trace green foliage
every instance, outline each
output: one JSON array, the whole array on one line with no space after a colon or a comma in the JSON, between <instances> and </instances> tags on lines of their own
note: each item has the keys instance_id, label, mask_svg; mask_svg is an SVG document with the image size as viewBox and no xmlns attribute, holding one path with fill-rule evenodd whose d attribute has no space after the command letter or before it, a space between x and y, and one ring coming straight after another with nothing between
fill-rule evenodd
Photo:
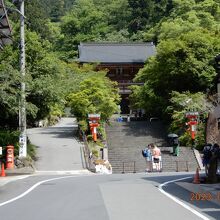
<instances>
[{"instance_id":1,"label":"green foliage","mask_svg":"<svg viewBox=\"0 0 220 220\"><path fill-rule=\"evenodd\" d=\"M54 106L51 106L51 110L50 115L60 117L62 116L64 111L63 107L65 106L61 105L57 104L59 103L55 103Z\"/></svg>"},{"instance_id":2,"label":"green foliage","mask_svg":"<svg viewBox=\"0 0 220 220\"><path fill-rule=\"evenodd\" d=\"M109 80L109 79L102 75L97 75L84 80L80 84L79 89L76 93L71 93L68 97L69 102L72 109L72 113L76 116L78 120L83 120L81 119L87 120L88 114L97 113L101 114L101 119L105 121L117 110L117 104L119 101L119 96L115 87L114 89L114 83Z\"/></svg>"},{"instance_id":3,"label":"green foliage","mask_svg":"<svg viewBox=\"0 0 220 220\"><path fill-rule=\"evenodd\" d=\"M13 52L10 47L6 47L4 51L0 53L0 61L1 59L0 68L0 126L9 126L16 127L18 110L18 100L19 94L20 76L19 72L15 69L13 68L14 62L14 60L13 60L16 55L13 54Z\"/></svg>"},{"instance_id":4,"label":"green foliage","mask_svg":"<svg viewBox=\"0 0 220 220\"><path fill-rule=\"evenodd\" d=\"M61 16L64 15L64 11L65 1L63 0L54 0L53 2L52 0L52 5L49 7L51 7L50 10L50 16L51 20L56 22L59 21Z\"/></svg>"},{"instance_id":5,"label":"green foliage","mask_svg":"<svg viewBox=\"0 0 220 220\"><path fill-rule=\"evenodd\" d=\"M130 34L128 31L129 22L130 18L130 12L128 2L127 0L112 0L114 1L106 0L80 0L76 1L72 10L67 13L62 19L61 26L61 32L63 35L58 45L60 50L65 52L64 59L67 60L71 59L77 56L77 45L82 41L86 42L91 41L108 41L125 42L129 41Z\"/></svg>"},{"instance_id":6,"label":"green foliage","mask_svg":"<svg viewBox=\"0 0 220 220\"><path fill-rule=\"evenodd\" d=\"M129 5L131 10L131 16L130 29L132 32L136 32L139 30L143 30L144 28L149 22L151 15L153 12L154 1L150 0L128 0Z\"/></svg>"},{"instance_id":7,"label":"green foliage","mask_svg":"<svg viewBox=\"0 0 220 220\"><path fill-rule=\"evenodd\" d=\"M90 135L89 138L87 136L88 142L88 146L91 153L92 152L93 157L97 158L98 159L100 155L100 147L102 147L102 144L100 142L96 143L92 141L89 141L90 139Z\"/></svg>"},{"instance_id":8,"label":"green foliage","mask_svg":"<svg viewBox=\"0 0 220 220\"><path fill-rule=\"evenodd\" d=\"M3 147L3 153L2 158L4 158L5 160L6 154L6 146L12 145L13 147L14 145L14 156L17 157L18 157L19 153L19 140L20 132L16 130L12 131L8 130L0 130L0 146ZM29 140L28 139L27 148L27 153L29 158L30 156L30 160L36 160L36 147L29 142Z\"/></svg>"},{"instance_id":9,"label":"green foliage","mask_svg":"<svg viewBox=\"0 0 220 220\"><path fill-rule=\"evenodd\" d=\"M29 51L30 59L27 55L27 61L29 58L29 65L26 67L29 71L29 79L27 89L29 90L29 94L27 96L27 101L35 105L38 109L36 116L37 120L47 117L56 103L61 106L64 105L64 95L62 89L62 77L64 77L63 67L61 62L52 54L48 53L45 49L43 49L44 46L38 42L37 44L37 38L36 41L32 42L32 46L29 48L27 48L27 54Z\"/></svg>"},{"instance_id":10,"label":"green foliage","mask_svg":"<svg viewBox=\"0 0 220 220\"><path fill-rule=\"evenodd\" d=\"M106 34L104 33L110 32L108 26L106 14L103 11L99 9L99 5L94 4L93 0L78 0L72 10L65 16L62 18L61 27L61 31L64 36L60 40L58 45L60 49L66 52L65 59L70 59L77 56L77 46L80 41L93 41L100 38Z\"/></svg>"},{"instance_id":11,"label":"green foliage","mask_svg":"<svg viewBox=\"0 0 220 220\"><path fill-rule=\"evenodd\" d=\"M84 132L88 130L88 122L86 120L82 120L78 122L79 125L81 130L84 131ZM89 137L87 135L87 137L89 141ZM92 137L91 138L92 140Z\"/></svg>"},{"instance_id":12,"label":"green foliage","mask_svg":"<svg viewBox=\"0 0 220 220\"><path fill-rule=\"evenodd\" d=\"M105 127L105 123L101 122L99 127L97 129L98 133L101 135L101 139L104 140L106 140L106 136Z\"/></svg>"},{"instance_id":13,"label":"green foliage","mask_svg":"<svg viewBox=\"0 0 220 220\"><path fill-rule=\"evenodd\" d=\"M48 18L50 18L53 22L57 22L60 21L61 16L62 16L68 11L69 11L74 4L75 2L75 0L39 0L39 3L41 7L41 11L42 10L46 12Z\"/></svg>"},{"instance_id":14,"label":"green foliage","mask_svg":"<svg viewBox=\"0 0 220 220\"><path fill-rule=\"evenodd\" d=\"M204 30L197 30L185 34L185 33L176 38L175 41L172 39L163 40L158 46L156 56L148 60L144 68L140 70L135 80L142 82L146 82L144 86L135 90L134 92L136 98L136 102L140 104L145 108L147 112L152 112L153 108L162 111L158 114L163 115L164 110L169 103L170 95L173 91L183 92L188 91L195 93L200 91L204 92L208 89L212 89L216 73L212 63L215 56L220 50L220 37Z\"/></svg>"},{"instance_id":15,"label":"green foliage","mask_svg":"<svg viewBox=\"0 0 220 220\"><path fill-rule=\"evenodd\" d=\"M167 113L172 116L171 117L172 119L169 130L173 133L177 133L180 137L181 144L187 146L192 146L191 136L189 131L187 131L187 127L186 124L188 120L186 117L186 113L194 111L199 113L198 123L196 131L196 138L195 142L198 149L199 149L204 145L205 141L205 124L208 113L212 108L212 104L208 102L206 96L202 93L200 92L192 94L189 92L180 93L178 92L172 92L172 98L170 99L171 105L167 107Z\"/></svg>"},{"instance_id":16,"label":"green foliage","mask_svg":"<svg viewBox=\"0 0 220 220\"><path fill-rule=\"evenodd\" d=\"M179 138L179 139L181 146L192 147L192 141L191 136L189 131L185 131Z\"/></svg>"},{"instance_id":17,"label":"green foliage","mask_svg":"<svg viewBox=\"0 0 220 220\"><path fill-rule=\"evenodd\" d=\"M47 14L40 1L30 0L26 1L25 2L25 15L27 19L27 26L29 30L34 31L39 34L46 39L47 33L49 33L46 24L47 26L48 18L49 18Z\"/></svg>"},{"instance_id":18,"label":"green foliage","mask_svg":"<svg viewBox=\"0 0 220 220\"><path fill-rule=\"evenodd\" d=\"M197 130L195 142L196 149L199 149L197 150L202 151L204 147L204 143L206 143L206 130L205 132L206 128L206 124L201 121L200 122L197 127Z\"/></svg>"},{"instance_id":19,"label":"green foliage","mask_svg":"<svg viewBox=\"0 0 220 220\"><path fill-rule=\"evenodd\" d=\"M92 151L91 151L93 156L96 158L99 158L99 151L96 149L92 149Z\"/></svg>"},{"instance_id":20,"label":"green foliage","mask_svg":"<svg viewBox=\"0 0 220 220\"><path fill-rule=\"evenodd\" d=\"M215 33L219 33L219 26L220 12L219 7L220 9L220 2L213 0L200 1L188 0L186 1L176 0L172 3L173 5L171 10L169 16L165 17L159 22L154 26L151 27L149 31L145 34L145 40L153 40L157 42L163 40L172 38L173 40L180 35L185 34L191 31L194 31L198 29L206 29Z\"/></svg>"},{"instance_id":21,"label":"green foliage","mask_svg":"<svg viewBox=\"0 0 220 220\"><path fill-rule=\"evenodd\" d=\"M60 116L66 102L64 97L68 97L69 103L77 117L85 121L88 113L100 113L103 120L107 120L115 110L119 99L114 85L104 77L105 73L95 72L94 67L86 65L82 68L78 68L77 64L72 62L77 56L77 47L80 41L114 41L118 42L141 41L154 41L157 45L157 55L148 60L145 66L138 74L135 80L145 83L143 87L133 86L130 97L133 108L144 108L148 116L168 116L174 121L181 116L186 109L176 105L182 99L189 95L192 99L196 99L193 108L200 109L195 103L201 101L202 94L208 89L212 91L215 87L214 81L216 74L213 65L213 59L220 50L220 2L216 0L172 0L134 0L38 0L25 1L26 29L26 91L28 123L47 117ZM0 54L0 126L16 127L18 120L19 87L21 79L19 75L19 44L18 15L14 14L9 15L14 31L14 44L4 49ZM179 126L172 123L171 128L175 130ZM12 6L10 1L6 1L7 5ZM62 62L59 57L69 63Z\"/></svg>"},{"instance_id":22,"label":"green foliage","mask_svg":"<svg viewBox=\"0 0 220 220\"><path fill-rule=\"evenodd\" d=\"M1 130L0 130L0 146L5 146L12 145L16 147L18 147L18 143L20 132L18 131Z\"/></svg>"},{"instance_id":23,"label":"green foliage","mask_svg":"<svg viewBox=\"0 0 220 220\"><path fill-rule=\"evenodd\" d=\"M65 65L59 60L56 57L50 50L51 46L48 41L42 41L37 33L26 31L26 72L25 83L26 81L27 120L29 124L33 124L36 121L48 117L53 107L57 104L63 108L65 103L63 89L62 79L65 78ZM1 111L2 111L0 118L2 117L1 124L16 128L18 125L18 111L20 91L20 73L16 70L19 68L17 50L14 50L13 45L7 48L0 54L1 58L0 71L0 85L1 83L0 97L2 105Z\"/></svg>"},{"instance_id":24,"label":"green foliage","mask_svg":"<svg viewBox=\"0 0 220 220\"><path fill-rule=\"evenodd\" d=\"M36 161L37 160L36 155L36 146L32 144L29 142L28 141L27 148L27 153L28 157L27 158L29 157L30 159L30 163L32 160Z\"/></svg>"},{"instance_id":25,"label":"green foliage","mask_svg":"<svg viewBox=\"0 0 220 220\"><path fill-rule=\"evenodd\" d=\"M64 105L62 105L57 102L58 103L56 103L52 106L50 108L50 112L48 117L49 123L49 125L53 125L57 123L63 115L64 113Z\"/></svg>"},{"instance_id":26,"label":"green foliage","mask_svg":"<svg viewBox=\"0 0 220 220\"><path fill-rule=\"evenodd\" d=\"M91 135L87 135L87 140L88 142L92 142L93 140L93 136ZM93 143L94 143L94 142L93 141Z\"/></svg>"}]
</instances>

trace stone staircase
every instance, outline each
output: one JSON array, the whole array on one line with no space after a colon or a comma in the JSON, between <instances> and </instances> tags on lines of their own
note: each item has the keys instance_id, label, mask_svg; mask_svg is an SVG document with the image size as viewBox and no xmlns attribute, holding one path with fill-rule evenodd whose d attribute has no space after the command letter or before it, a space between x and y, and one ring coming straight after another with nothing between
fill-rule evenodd
<instances>
[{"instance_id":1,"label":"stone staircase","mask_svg":"<svg viewBox=\"0 0 220 220\"><path fill-rule=\"evenodd\" d=\"M171 172L176 171L176 172L183 171L196 171L196 168L199 166L193 151L191 148L185 147L180 147L180 153L178 157L172 155L172 151L173 151L171 147L161 147L162 161L163 167L163 171Z\"/></svg>"},{"instance_id":2,"label":"stone staircase","mask_svg":"<svg viewBox=\"0 0 220 220\"><path fill-rule=\"evenodd\" d=\"M177 157L172 155L172 147L167 147L166 138L166 132L165 128L162 123L158 120L152 121L141 121L121 122L117 122L114 120L110 120L110 125L106 126L107 139L108 151L108 159L112 166L113 173L123 173L144 172L146 168L146 161L143 157L141 151L150 143L155 143L160 147L162 155L162 161L163 171L195 171L198 166L193 150L189 148L185 147L180 147L180 155Z\"/></svg>"}]
</instances>

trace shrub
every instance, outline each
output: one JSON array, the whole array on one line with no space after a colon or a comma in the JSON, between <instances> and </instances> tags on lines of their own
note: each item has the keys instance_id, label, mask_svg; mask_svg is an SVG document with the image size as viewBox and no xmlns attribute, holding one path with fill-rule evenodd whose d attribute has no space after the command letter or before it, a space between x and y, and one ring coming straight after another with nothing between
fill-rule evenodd
<instances>
[{"instance_id":1,"label":"shrub","mask_svg":"<svg viewBox=\"0 0 220 220\"><path fill-rule=\"evenodd\" d=\"M16 158L19 154L19 141L20 131L14 131L4 130L0 130L0 146L4 147L3 148L3 153L2 158L5 158L6 156L6 146L10 145L14 146L14 155ZM27 142L27 151L28 157L29 157L34 160L36 159L36 153L35 146L31 144L29 140Z\"/></svg>"},{"instance_id":2,"label":"shrub","mask_svg":"<svg viewBox=\"0 0 220 220\"><path fill-rule=\"evenodd\" d=\"M86 132L88 128L88 124L86 120L83 120L79 121L79 126L81 130L85 132L85 130Z\"/></svg>"},{"instance_id":3,"label":"shrub","mask_svg":"<svg viewBox=\"0 0 220 220\"><path fill-rule=\"evenodd\" d=\"M18 155L19 151L19 138L20 132L18 131L12 131L4 130L0 130L0 146L4 147L3 148L3 156L5 156L6 152L5 153L6 149L6 146L10 145L14 146L14 152L15 156Z\"/></svg>"},{"instance_id":4,"label":"shrub","mask_svg":"<svg viewBox=\"0 0 220 220\"><path fill-rule=\"evenodd\" d=\"M92 153L94 157L95 156L97 158L99 158L99 151L96 149L92 149Z\"/></svg>"}]
</instances>

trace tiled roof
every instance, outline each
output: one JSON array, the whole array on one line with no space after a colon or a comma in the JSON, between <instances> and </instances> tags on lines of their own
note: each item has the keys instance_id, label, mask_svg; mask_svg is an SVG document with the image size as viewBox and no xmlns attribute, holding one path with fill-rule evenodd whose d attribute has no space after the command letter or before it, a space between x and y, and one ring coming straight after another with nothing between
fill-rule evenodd
<instances>
[{"instance_id":1,"label":"tiled roof","mask_svg":"<svg viewBox=\"0 0 220 220\"><path fill-rule=\"evenodd\" d=\"M0 49L4 47L3 46L12 42L11 35L11 29L8 21L7 12L4 5L4 1L2 0L0 0Z\"/></svg>"},{"instance_id":2,"label":"tiled roof","mask_svg":"<svg viewBox=\"0 0 220 220\"><path fill-rule=\"evenodd\" d=\"M153 43L82 43L78 46L79 54L79 62L88 63L92 62L103 63L144 63L150 56L155 55L156 51L155 47Z\"/></svg>"}]
</instances>

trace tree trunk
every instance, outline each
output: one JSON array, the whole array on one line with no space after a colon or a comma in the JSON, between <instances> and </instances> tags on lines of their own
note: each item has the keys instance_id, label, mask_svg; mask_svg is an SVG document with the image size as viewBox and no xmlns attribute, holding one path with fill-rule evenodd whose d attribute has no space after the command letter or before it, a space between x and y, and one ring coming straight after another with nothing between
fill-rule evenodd
<instances>
[{"instance_id":1,"label":"tree trunk","mask_svg":"<svg viewBox=\"0 0 220 220\"><path fill-rule=\"evenodd\" d=\"M213 155L210 160L210 163L208 171L208 182L211 183L216 183L218 182L217 173L216 175L217 167L217 156L215 155Z\"/></svg>"}]
</instances>

